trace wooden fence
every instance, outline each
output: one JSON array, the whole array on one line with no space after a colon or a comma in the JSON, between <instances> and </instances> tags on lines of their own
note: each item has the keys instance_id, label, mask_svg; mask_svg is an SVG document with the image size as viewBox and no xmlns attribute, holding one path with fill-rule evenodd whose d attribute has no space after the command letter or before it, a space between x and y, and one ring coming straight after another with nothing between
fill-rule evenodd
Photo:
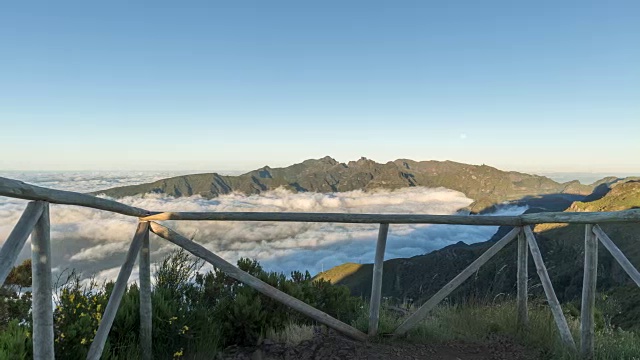
<instances>
[{"instance_id":1,"label":"wooden fence","mask_svg":"<svg viewBox=\"0 0 640 360\"><path fill-rule=\"evenodd\" d=\"M239 212L171 212L151 211L133 207L114 201L85 194L44 188L0 177L0 196L31 200L0 251L0 284L3 284L27 239L31 235L33 288L33 347L34 359L54 359L54 350L50 240L49 203L82 206L138 217L139 223L89 351L87 359L99 359L137 257L139 257L140 297L140 326L141 354L144 359L152 359L152 316L149 237L150 231L213 265L231 277L323 324L351 338L363 341L377 334L380 308L384 254L390 224L443 224L509 226L515 227L416 310L395 330L394 337L403 335L420 323L432 309L509 243L517 238L517 319L520 327L525 330L528 321L527 304L527 261L529 251L533 259L562 341L568 347L577 351L576 346L554 290L533 232L530 226L541 223L570 223L585 224L585 252L581 318L581 342L580 351L586 359L594 356L594 307L596 291L598 239L640 287L640 274L597 223L640 223L640 209L614 212L552 212L511 216L414 215L386 214ZM249 221L352 223L380 223L373 273L368 335L269 285L236 267L197 243L156 222L164 220Z\"/></svg>"}]
</instances>

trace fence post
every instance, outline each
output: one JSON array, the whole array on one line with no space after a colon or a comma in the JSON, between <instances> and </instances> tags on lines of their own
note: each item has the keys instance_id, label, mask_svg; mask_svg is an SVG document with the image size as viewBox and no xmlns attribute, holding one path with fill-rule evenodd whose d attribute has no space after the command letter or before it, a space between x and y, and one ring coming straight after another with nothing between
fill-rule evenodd
<instances>
[{"instance_id":1,"label":"fence post","mask_svg":"<svg viewBox=\"0 0 640 360\"><path fill-rule=\"evenodd\" d=\"M144 360L149 360L153 359L152 348L152 311L151 288L150 263L150 254L149 231L147 230L143 240L142 246L139 257L139 270L140 292L140 344L141 358Z\"/></svg>"},{"instance_id":2,"label":"fence post","mask_svg":"<svg viewBox=\"0 0 640 360\"><path fill-rule=\"evenodd\" d=\"M132 241L123 264L118 274L118 276L94 338L90 347L87 357L88 360L100 360L110 330L118 310L122 297L126 291L128 280L132 271L136 258L139 253L145 234L148 234L149 222L139 222L136 233Z\"/></svg>"},{"instance_id":3,"label":"fence post","mask_svg":"<svg viewBox=\"0 0 640 360\"><path fill-rule=\"evenodd\" d=\"M640 273L634 266L626 257L622 252L609 237L600 227L598 224L593 227L593 231L596 235L597 239L599 239L603 246L607 249L620 265L623 269L640 288Z\"/></svg>"},{"instance_id":4,"label":"fence post","mask_svg":"<svg viewBox=\"0 0 640 360\"><path fill-rule=\"evenodd\" d=\"M559 331L560 336L565 345L575 351L576 350L576 346L561 307L554 290L545 265L539 248L532 230L529 226L525 226L524 229L527 240L530 250L533 259L550 308Z\"/></svg>"},{"instance_id":5,"label":"fence post","mask_svg":"<svg viewBox=\"0 0 640 360\"><path fill-rule=\"evenodd\" d=\"M383 275L383 270L384 256L388 232L389 224L383 223L380 225L376 248L375 259L373 268L372 287L370 301L370 313L368 335L373 336L377 335L379 322L379 315L381 303L381 295Z\"/></svg>"},{"instance_id":6,"label":"fence post","mask_svg":"<svg viewBox=\"0 0 640 360\"><path fill-rule=\"evenodd\" d=\"M15 263L17 258L25 244L28 237L33 231L35 225L41 217L43 210L43 202L31 201L27 206L14 228L0 250L0 286L2 286L7 277L10 273Z\"/></svg>"},{"instance_id":7,"label":"fence post","mask_svg":"<svg viewBox=\"0 0 640 360\"><path fill-rule=\"evenodd\" d=\"M518 329L522 331L527 327L528 323L528 247L523 227L520 231L518 235L517 270L517 319Z\"/></svg>"},{"instance_id":8,"label":"fence post","mask_svg":"<svg viewBox=\"0 0 640 360\"><path fill-rule=\"evenodd\" d=\"M597 265L598 241L596 236L593 231L594 225L588 223L585 227L584 273L583 278L582 300L581 313L581 353L584 358L591 359L594 357L594 314L595 300L597 281Z\"/></svg>"},{"instance_id":9,"label":"fence post","mask_svg":"<svg viewBox=\"0 0 640 360\"><path fill-rule=\"evenodd\" d=\"M54 341L53 320L51 260L49 203L43 202L43 210L39 219L34 226L31 238L32 260L32 298L33 334L32 338L33 344L33 352L34 360L54 360Z\"/></svg>"}]
</instances>

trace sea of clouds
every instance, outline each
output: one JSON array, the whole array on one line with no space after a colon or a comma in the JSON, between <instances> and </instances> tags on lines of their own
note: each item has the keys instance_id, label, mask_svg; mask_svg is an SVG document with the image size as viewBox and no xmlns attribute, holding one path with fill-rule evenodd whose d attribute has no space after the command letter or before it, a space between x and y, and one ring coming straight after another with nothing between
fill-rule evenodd
<instances>
[{"instance_id":1,"label":"sea of clouds","mask_svg":"<svg viewBox=\"0 0 640 360\"><path fill-rule=\"evenodd\" d=\"M294 270L308 270L313 274L345 262L368 263L373 261L378 224L351 224L185 221L181 222L167 221L167 225L233 263L241 257L257 258L266 269L288 273ZM358 191L322 194L316 193L293 193L280 189L257 195L230 194L213 199L205 199L199 196L174 198L154 194L118 199L124 203L149 210L176 211L254 211L435 214L455 214L473 201L461 193L450 189L413 187L398 190ZM52 263L57 274L68 269L75 269L86 277L93 276L100 280L115 279L135 230L137 219L102 211L77 207L51 204L52 237ZM462 241L468 244L488 240L498 228L491 226L429 225L393 225L390 229L385 259L420 255ZM145 172L137 173L0 173L0 175L47 187L85 192L152 181L178 174ZM0 242L5 240L26 205L26 201L0 197ZM156 262L177 247L152 234L152 261ZM503 206L494 215L514 215L524 212L524 207ZM21 254L22 258L30 257L28 245ZM135 270L131 280L138 278Z\"/></svg>"}]
</instances>

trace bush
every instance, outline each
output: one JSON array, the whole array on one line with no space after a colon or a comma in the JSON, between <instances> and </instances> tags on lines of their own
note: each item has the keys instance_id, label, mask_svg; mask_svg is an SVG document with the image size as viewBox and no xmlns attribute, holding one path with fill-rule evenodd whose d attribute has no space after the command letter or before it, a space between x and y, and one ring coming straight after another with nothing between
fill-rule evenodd
<instances>
[{"instance_id":1,"label":"bush","mask_svg":"<svg viewBox=\"0 0 640 360\"><path fill-rule=\"evenodd\" d=\"M31 292L23 292L22 289L31 286L31 260L28 259L12 269L6 278L4 286L0 287L0 330L4 329L13 319L18 320L18 323L30 323L30 312L32 300L31 296Z\"/></svg>"},{"instance_id":2,"label":"bush","mask_svg":"<svg viewBox=\"0 0 640 360\"><path fill-rule=\"evenodd\" d=\"M19 325L17 320L12 320L7 325L4 331L0 332L0 359L17 360L27 359L31 357L31 339L29 338L27 329L23 326Z\"/></svg>"},{"instance_id":3,"label":"bush","mask_svg":"<svg viewBox=\"0 0 640 360\"><path fill-rule=\"evenodd\" d=\"M183 249L172 253L159 264L155 274L156 285L152 292L153 312L153 354L156 359L197 358L212 358L217 351L229 345L256 345L268 334L292 343L313 335L314 321L216 270L199 274L202 262L191 257ZM485 341L493 334L509 337L541 353L543 359L574 359L576 355L568 353L560 342L551 313L543 301L531 299L529 312L530 324L527 332L518 332L516 324L516 310L514 301L494 303L464 303L440 306L432 312L425 322L409 333L409 339L416 342ZM57 291L54 324L56 353L71 359L85 358L113 288L113 283L98 284L94 281L84 282L72 271ZM241 269L280 290L364 331L368 328L368 307L361 299L350 296L347 287L333 285L326 281L313 281L309 273L293 272L289 278L283 274L265 271L256 260L242 259L237 262ZM623 330L614 321L626 308L637 309L635 304L623 296L612 294L599 297L597 303L596 355L598 359L631 359L640 357L640 337L637 333ZM30 320L31 295L10 287L3 289L4 298L0 304L1 325L0 330L0 359L26 359L31 357ZM135 359L139 357L139 288L134 284L127 288L123 296L103 353L103 359ZM383 309L380 315L379 334L390 333L401 323L403 317ZM569 325L578 344L579 310L577 304L563 304ZM15 275L16 283L31 281L19 270Z\"/></svg>"},{"instance_id":4,"label":"bush","mask_svg":"<svg viewBox=\"0 0 640 360\"><path fill-rule=\"evenodd\" d=\"M153 344L154 358L165 359L200 356L210 358L217 350L230 345L257 345L268 333L279 333L297 326L314 325L313 321L278 302L233 279L217 269L204 273L199 273L203 263L181 249L170 254L160 263L155 272L155 286L152 293L153 313ZM113 289L114 282L99 284L92 280L84 281L72 270L57 288L54 321L55 352L69 358L86 358ZM283 274L265 271L256 260L239 259L238 267L268 284L346 322L353 321L362 304L360 300L351 296L347 287L331 285L328 281L313 281L309 273L293 272L289 278ZM139 287L134 283L125 291L104 348L103 359L128 359L138 357L139 331ZM0 303L0 310L6 329L2 334L1 350L18 357L30 351L30 341L25 340L31 321L29 317L30 294L26 293L23 300L15 293L6 295L13 300ZM17 271L13 277L22 282L30 281L25 271ZM5 359L4 353L0 353L0 358Z\"/></svg>"},{"instance_id":5,"label":"bush","mask_svg":"<svg viewBox=\"0 0 640 360\"><path fill-rule=\"evenodd\" d=\"M196 282L201 289L206 306L214 309L214 316L220 323L223 336L221 340L225 344L255 345L261 341L268 330L281 331L290 323L303 324L313 324L311 320L300 314L292 311L286 306L229 277L219 270L197 277ZM354 319L361 304L359 299L351 296L347 287L335 286L326 281L313 281L309 273L294 272L290 279L279 273L264 271L257 261L248 259L239 259L238 267L268 284L319 309L324 312L347 323Z\"/></svg>"},{"instance_id":6,"label":"bush","mask_svg":"<svg viewBox=\"0 0 640 360\"><path fill-rule=\"evenodd\" d=\"M108 301L108 297L113 284L106 284L100 287L94 280L85 285L82 284L80 278L75 272L71 272L67 277L62 286L58 288L56 306L54 310L54 328L55 348L56 354L64 354L70 358L86 358L91 343L96 332L103 313Z\"/></svg>"}]
</instances>

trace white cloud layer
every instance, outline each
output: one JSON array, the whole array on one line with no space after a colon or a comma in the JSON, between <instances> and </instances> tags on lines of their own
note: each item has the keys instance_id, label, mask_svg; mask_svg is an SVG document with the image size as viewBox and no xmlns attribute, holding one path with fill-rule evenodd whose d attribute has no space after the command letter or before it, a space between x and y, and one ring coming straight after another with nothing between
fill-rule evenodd
<instances>
[{"instance_id":1,"label":"white cloud layer","mask_svg":"<svg viewBox=\"0 0 640 360\"><path fill-rule=\"evenodd\" d=\"M241 257L257 258L266 269L288 273L293 270L309 270L312 274L346 262L372 263L378 228L377 224L332 224L189 221L185 222L168 221L166 225L191 238L232 263ZM462 193L442 188L433 189L413 187L392 191L384 190L369 192L356 191L330 194L308 193L293 193L283 190L277 190L258 195L229 194L215 199L206 199L196 196L175 199L158 195L151 195L123 198L121 202L151 210L178 211L261 211L452 214L473 202ZM95 275L99 279L115 279L135 230L136 219L107 212L71 206L51 205L53 267L57 269L75 268L86 276ZM426 253L460 241L471 243L488 240L498 227L435 225L391 225L385 258L408 257ZM61 175L47 177L48 181L31 181L46 186L56 179L57 188L69 189L96 190L96 184L115 183L125 184L149 181L159 175L147 174L146 178L137 174L126 178L91 176L72 176L66 179ZM5 240L24 208L26 201L0 198L0 239ZM162 239L152 236L152 260L156 261L176 247ZM523 212L524 208L504 207L495 215L516 214ZM29 257L28 248L21 255Z\"/></svg>"}]
</instances>

